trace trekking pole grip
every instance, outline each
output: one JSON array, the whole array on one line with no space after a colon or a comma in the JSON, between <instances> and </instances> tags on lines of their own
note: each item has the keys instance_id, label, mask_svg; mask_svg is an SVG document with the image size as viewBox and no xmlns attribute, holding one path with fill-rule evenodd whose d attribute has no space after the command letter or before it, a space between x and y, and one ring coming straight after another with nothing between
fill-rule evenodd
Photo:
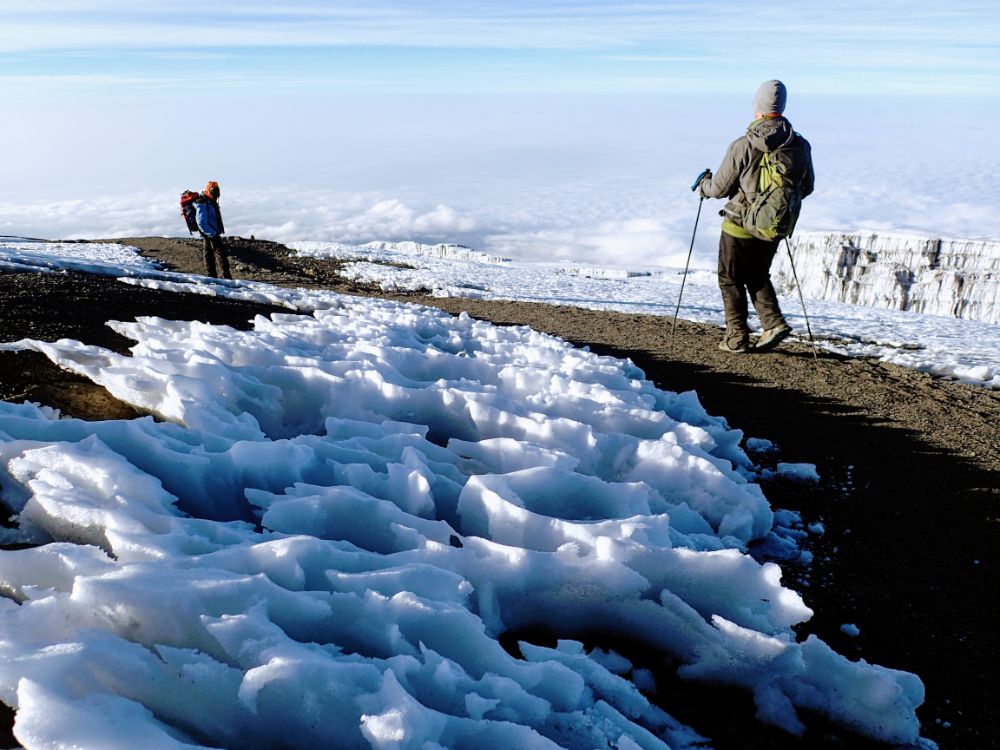
<instances>
[{"instance_id":1,"label":"trekking pole grip","mask_svg":"<svg viewBox=\"0 0 1000 750\"><path fill-rule=\"evenodd\" d=\"M699 174L691 186L691 190L695 191L706 176L711 174L711 169L706 168Z\"/></svg>"}]
</instances>

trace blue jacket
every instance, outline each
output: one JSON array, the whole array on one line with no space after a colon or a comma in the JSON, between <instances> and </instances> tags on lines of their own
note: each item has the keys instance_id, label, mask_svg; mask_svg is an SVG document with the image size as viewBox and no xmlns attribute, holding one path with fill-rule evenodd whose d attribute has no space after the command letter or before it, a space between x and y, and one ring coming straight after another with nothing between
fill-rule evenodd
<instances>
[{"instance_id":1,"label":"blue jacket","mask_svg":"<svg viewBox=\"0 0 1000 750\"><path fill-rule=\"evenodd\" d=\"M221 212L218 202L206 196L202 196L200 200L196 201L196 219L200 232L208 237L216 237L225 232L221 216Z\"/></svg>"}]
</instances>

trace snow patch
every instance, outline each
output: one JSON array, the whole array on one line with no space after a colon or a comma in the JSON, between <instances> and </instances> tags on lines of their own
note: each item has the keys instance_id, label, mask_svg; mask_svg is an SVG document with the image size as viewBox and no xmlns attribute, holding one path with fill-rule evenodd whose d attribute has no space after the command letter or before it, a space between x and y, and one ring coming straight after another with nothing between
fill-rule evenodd
<instances>
[{"instance_id":1,"label":"snow patch","mask_svg":"<svg viewBox=\"0 0 1000 750\"><path fill-rule=\"evenodd\" d=\"M797 593L783 585L780 566L751 559L746 545L771 534L774 517L761 488L745 479L752 463L738 446L743 435L705 412L694 395L660 391L627 361L598 356L523 327L499 327L432 309L322 292L221 284L213 293L275 295L304 313L257 317L251 330L148 318L112 326L136 342L128 356L73 341L22 341L7 348L32 348L162 419L85 423L30 404L0 404L1 496L32 548L0 553L0 699L17 709L15 732L24 743L47 746L85 741L111 747L125 738L158 747L202 743L218 746L455 747L691 747L701 739L656 707L636 688L656 689L651 677L611 652L588 652L578 638L597 629L673 659L684 676L727 682L754 692L762 719L798 732L797 708L814 709L879 740L916 742L923 687L915 676L845 659L814 638L798 643L792 628L812 615ZM536 628L559 634L556 649L521 643L522 660L509 656L499 636Z\"/></svg>"}]
</instances>

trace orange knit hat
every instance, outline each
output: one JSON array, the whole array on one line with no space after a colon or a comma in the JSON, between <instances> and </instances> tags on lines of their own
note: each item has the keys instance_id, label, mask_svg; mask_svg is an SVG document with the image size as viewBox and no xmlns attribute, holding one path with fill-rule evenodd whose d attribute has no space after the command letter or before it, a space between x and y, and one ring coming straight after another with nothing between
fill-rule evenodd
<instances>
[{"instance_id":1,"label":"orange knit hat","mask_svg":"<svg viewBox=\"0 0 1000 750\"><path fill-rule=\"evenodd\" d=\"M209 181L206 185L204 190L204 194L213 198L218 198L220 194L220 190L218 182L214 181Z\"/></svg>"}]
</instances>

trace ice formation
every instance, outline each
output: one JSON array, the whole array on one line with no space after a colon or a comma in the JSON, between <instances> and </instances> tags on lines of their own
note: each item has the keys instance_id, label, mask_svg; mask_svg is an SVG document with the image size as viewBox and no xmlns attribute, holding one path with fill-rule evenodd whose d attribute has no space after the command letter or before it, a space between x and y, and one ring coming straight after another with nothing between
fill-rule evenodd
<instances>
[{"instance_id":1,"label":"ice formation","mask_svg":"<svg viewBox=\"0 0 1000 750\"><path fill-rule=\"evenodd\" d=\"M3 500L17 520L4 541L37 545L0 554L0 700L17 709L16 734L26 747L260 747L489 748L701 748L701 739L650 700L656 684L650 671L615 654L583 646L589 634L600 632L675 661L682 676L741 686L753 693L761 719L800 733L799 707L818 711L868 736L892 743L917 742L923 687L917 676L847 659L813 636L799 643L791 627L812 615L797 593L781 585L781 569L746 555L746 544L769 535L774 517L735 430L704 411L695 394L659 391L630 363L589 353L523 327L500 327L422 307L328 294L299 299L311 313L257 317L251 330L148 318L112 326L137 342L129 357L70 340L18 342L7 347L35 349L153 415L130 421L82 422L37 405L0 403L0 479ZM500 646L500 635L542 627L560 638L554 649L522 642L518 659ZM216 292L263 294L262 288L222 286Z\"/></svg>"},{"instance_id":2,"label":"ice formation","mask_svg":"<svg viewBox=\"0 0 1000 750\"><path fill-rule=\"evenodd\" d=\"M924 236L877 233L832 234L804 233L793 237L790 243L797 274L804 294L810 298L949 316L995 324L1000 322L1000 241L928 238ZM771 271L776 287L786 292L794 288L793 272L786 253L781 247Z\"/></svg>"}]
</instances>

